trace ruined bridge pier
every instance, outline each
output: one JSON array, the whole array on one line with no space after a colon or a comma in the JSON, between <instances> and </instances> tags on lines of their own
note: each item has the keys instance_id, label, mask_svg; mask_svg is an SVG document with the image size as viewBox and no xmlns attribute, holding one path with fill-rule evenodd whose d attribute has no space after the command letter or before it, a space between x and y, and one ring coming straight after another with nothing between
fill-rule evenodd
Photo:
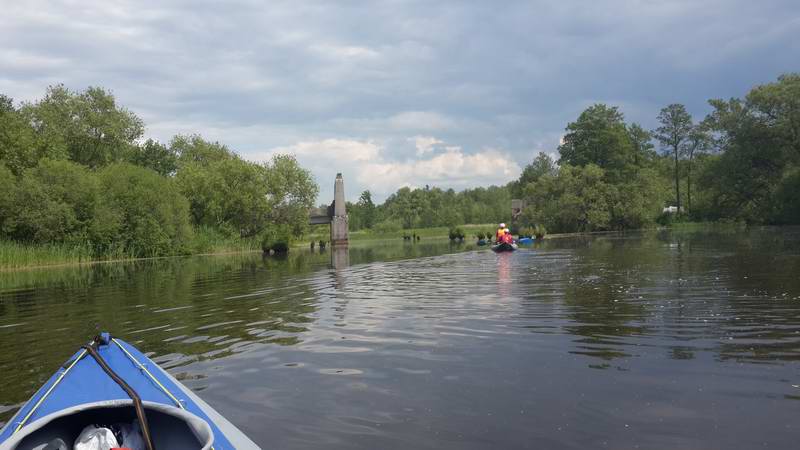
<instances>
[{"instance_id":1,"label":"ruined bridge pier","mask_svg":"<svg viewBox=\"0 0 800 450\"><path fill-rule=\"evenodd\" d=\"M346 200L345 202L343 179L341 173L338 173L335 180L334 189L334 200L332 204L326 208L316 208L311 210L309 216L309 223L313 225L322 224L330 224L330 244L332 248L347 248L349 243L349 238L348 217L346 211Z\"/></svg>"}]
</instances>

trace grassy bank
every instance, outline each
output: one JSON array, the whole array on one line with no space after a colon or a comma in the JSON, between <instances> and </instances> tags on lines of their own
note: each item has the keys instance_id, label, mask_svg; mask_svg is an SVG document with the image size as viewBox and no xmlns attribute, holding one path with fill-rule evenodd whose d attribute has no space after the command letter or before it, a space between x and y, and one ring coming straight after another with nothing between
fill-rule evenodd
<instances>
[{"instance_id":1,"label":"grassy bank","mask_svg":"<svg viewBox=\"0 0 800 450\"><path fill-rule=\"evenodd\" d=\"M87 262L95 259L91 249L82 246L63 244L23 244L15 242L5 241L0 241L0 268L5 269L10 269L48 265L52 265Z\"/></svg>"},{"instance_id":2,"label":"grassy bank","mask_svg":"<svg viewBox=\"0 0 800 450\"><path fill-rule=\"evenodd\" d=\"M0 270L9 270L49 266L80 264L95 262L142 259L141 256L127 254L120 252L97 255L89 246L61 243L41 244L21 243L12 241L0 240ZM160 255L161 257L170 256L178 256L251 252L261 250L260 240L256 238L243 239L225 236L212 230L197 229L185 249L170 255Z\"/></svg>"},{"instance_id":3,"label":"grassy bank","mask_svg":"<svg viewBox=\"0 0 800 450\"><path fill-rule=\"evenodd\" d=\"M374 230L366 229L355 231L350 231L349 236L350 240L355 241L381 240L390 239L400 239L405 235L409 236L416 235L423 239L431 239L436 238L447 239L448 235L448 227L432 227L430 228L423 228L392 230ZM497 224L468 224L459 226L463 231L467 239L471 239L479 232L490 232L493 234L496 230ZM300 242L310 243L322 240L326 242L330 240L330 232L327 225L321 225L313 229L311 233L301 239Z\"/></svg>"}]
</instances>

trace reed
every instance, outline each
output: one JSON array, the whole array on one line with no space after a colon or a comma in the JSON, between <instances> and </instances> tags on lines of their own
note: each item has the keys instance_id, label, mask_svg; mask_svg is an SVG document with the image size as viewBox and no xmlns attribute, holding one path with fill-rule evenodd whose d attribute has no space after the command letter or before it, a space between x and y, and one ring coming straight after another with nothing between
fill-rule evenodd
<instances>
[{"instance_id":1,"label":"reed","mask_svg":"<svg viewBox=\"0 0 800 450\"><path fill-rule=\"evenodd\" d=\"M63 264L85 262L95 259L92 250L88 246L72 244L31 244L0 240L0 268L8 269Z\"/></svg>"}]
</instances>

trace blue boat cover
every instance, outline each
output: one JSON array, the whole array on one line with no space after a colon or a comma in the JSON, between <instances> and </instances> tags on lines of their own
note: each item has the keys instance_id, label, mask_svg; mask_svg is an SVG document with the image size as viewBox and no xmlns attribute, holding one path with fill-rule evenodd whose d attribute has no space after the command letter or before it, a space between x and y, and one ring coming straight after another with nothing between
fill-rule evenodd
<instances>
[{"instance_id":1,"label":"blue boat cover","mask_svg":"<svg viewBox=\"0 0 800 450\"><path fill-rule=\"evenodd\" d=\"M206 421L214 433L214 450L235 449L218 427L199 406L184 394L182 389L166 376L156 364L132 346L119 339L110 342L104 339L108 344L98 345L98 352L111 368L133 388L144 402L150 401L177 407L174 401L118 347L122 346L140 363L175 397L180 400L186 410ZM75 364L25 423L25 426L47 415L78 405L111 400L130 400L125 391L107 375L92 357L87 354ZM60 374L82 354L82 350L74 355L43 385L4 428L0 434L0 444L11 436L18 425L57 380Z\"/></svg>"}]
</instances>

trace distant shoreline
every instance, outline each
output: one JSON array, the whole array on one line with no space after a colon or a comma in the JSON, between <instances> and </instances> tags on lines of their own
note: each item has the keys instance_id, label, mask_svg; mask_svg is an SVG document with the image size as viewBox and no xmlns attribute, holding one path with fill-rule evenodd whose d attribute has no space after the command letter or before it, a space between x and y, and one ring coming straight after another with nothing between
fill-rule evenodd
<instances>
[{"instance_id":1,"label":"distant shoreline","mask_svg":"<svg viewBox=\"0 0 800 450\"><path fill-rule=\"evenodd\" d=\"M239 250L225 250L200 253L138 258L118 258L70 261L30 265L23 265L16 267L0 266L0 273L4 273L73 267L164 259L194 257L234 255L243 255L263 252L259 249L241 249ZM351 241L355 243L362 243L386 241L396 241L406 235L418 235L420 240L447 240L446 228L440 227L388 232L384 233L356 231L351 233ZM675 230L727 226L720 223L692 222L663 227L647 228L631 230L563 233L548 234L545 239L559 239L586 236L608 235L631 232L654 230ZM309 236L294 243L290 248L309 248L312 240L316 243L322 237L318 234ZM490 225L461 225L468 233L468 239L473 239L472 233L487 229Z\"/></svg>"}]
</instances>

